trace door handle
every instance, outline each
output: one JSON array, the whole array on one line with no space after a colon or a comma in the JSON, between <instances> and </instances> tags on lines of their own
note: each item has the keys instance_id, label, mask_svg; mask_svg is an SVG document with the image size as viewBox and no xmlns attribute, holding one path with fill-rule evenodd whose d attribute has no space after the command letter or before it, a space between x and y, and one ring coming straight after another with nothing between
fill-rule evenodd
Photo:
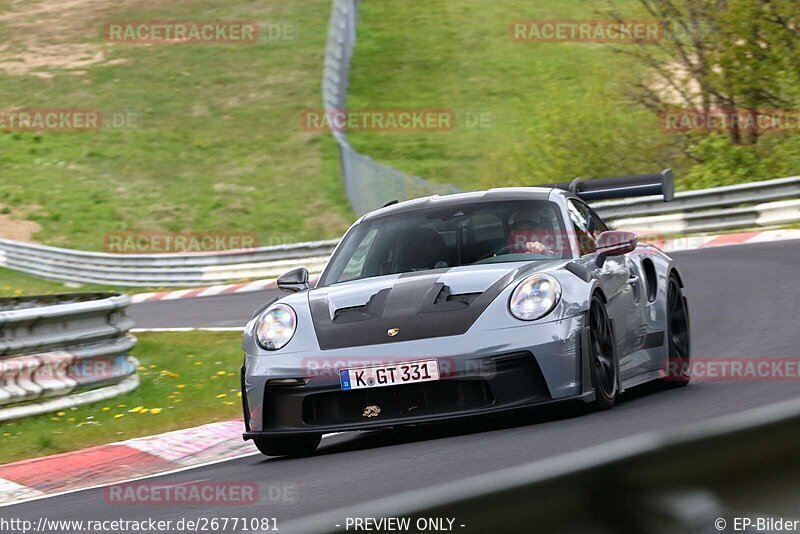
<instances>
[{"instance_id":1,"label":"door handle","mask_svg":"<svg viewBox=\"0 0 800 534\"><path fill-rule=\"evenodd\" d=\"M628 278L627 283L632 285L639 284L640 280L639 276L636 275L632 275Z\"/></svg>"}]
</instances>

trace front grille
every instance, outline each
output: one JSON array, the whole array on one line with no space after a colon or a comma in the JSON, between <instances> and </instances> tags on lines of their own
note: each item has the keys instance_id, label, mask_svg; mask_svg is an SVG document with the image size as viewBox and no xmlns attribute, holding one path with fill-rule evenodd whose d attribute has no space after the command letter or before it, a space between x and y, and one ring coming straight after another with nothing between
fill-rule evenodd
<instances>
[{"instance_id":1,"label":"front grille","mask_svg":"<svg viewBox=\"0 0 800 534\"><path fill-rule=\"evenodd\" d=\"M411 417L485 407L491 405L493 400L487 381L479 379L469 380L450 380L346 391L336 391L309 395L305 400L303 408L303 419L306 424L313 425L336 423L362 422L370 420L364 416L364 411L367 406L379 406L380 412L378 419Z\"/></svg>"},{"instance_id":2,"label":"front grille","mask_svg":"<svg viewBox=\"0 0 800 534\"><path fill-rule=\"evenodd\" d=\"M483 409L523 406L551 400L551 396L538 363L530 352L522 351L490 356L473 361L469 369L458 374L441 371L444 379L437 381L355 390L341 390L339 385L315 386L313 382L295 386L267 384L264 392L263 415L263 429L269 431L282 431L326 426L333 429L339 424L379 423L383 421L396 421L401 425L403 420L420 416L468 413ZM380 412L376 417L365 417L365 408L378 405Z\"/></svg>"}]
</instances>

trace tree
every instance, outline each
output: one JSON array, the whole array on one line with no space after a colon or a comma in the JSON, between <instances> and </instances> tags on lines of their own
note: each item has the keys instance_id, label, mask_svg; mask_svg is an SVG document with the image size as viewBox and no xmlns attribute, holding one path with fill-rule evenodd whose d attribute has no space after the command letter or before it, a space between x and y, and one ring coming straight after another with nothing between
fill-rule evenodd
<instances>
[{"instance_id":1,"label":"tree","mask_svg":"<svg viewBox=\"0 0 800 534\"><path fill-rule=\"evenodd\" d=\"M664 28L663 38L653 42L640 42L633 48L621 46L612 47L616 52L633 56L653 73L637 85L637 98L650 109L662 113L677 106L694 109L707 116L721 109L728 118L746 117L753 118L790 103L791 78L800 80L800 67L797 62L799 9L793 0L638 0L650 17L660 21ZM759 136L758 128L742 128L738 120L727 122L728 135L732 144L756 144ZM608 14L619 22L626 20L615 6L614 0L610 0Z\"/></svg>"}]
</instances>

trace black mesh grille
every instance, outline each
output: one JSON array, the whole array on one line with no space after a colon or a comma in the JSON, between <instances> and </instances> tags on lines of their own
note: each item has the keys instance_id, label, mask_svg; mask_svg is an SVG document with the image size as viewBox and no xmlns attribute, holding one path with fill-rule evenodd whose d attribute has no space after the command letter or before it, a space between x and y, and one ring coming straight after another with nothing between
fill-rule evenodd
<instances>
[{"instance_id":1,"label":"black mesh grille","mask_svg":"<svg viewBox=\"0 0 800 534\"><path fill-rule=\"evenodd\" d=\"M484 407L490 405L493 400L487 383L483 380L445 380L441 381L387 387L323 393L308 396L305 400L303 418L306 424L318 424L359 422L365 420L364 411L367 406L378 406L380 410L379 418L400 418Z\"/></svg>"}]
</instances>

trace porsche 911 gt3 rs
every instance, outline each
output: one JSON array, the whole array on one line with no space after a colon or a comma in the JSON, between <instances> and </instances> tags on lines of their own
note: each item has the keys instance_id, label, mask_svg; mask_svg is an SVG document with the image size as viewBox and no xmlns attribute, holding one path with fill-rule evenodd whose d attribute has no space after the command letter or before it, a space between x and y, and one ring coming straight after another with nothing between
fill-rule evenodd
<instances>
[{"instance_id":1,"label":"porsche 911 gt3 rs","mask_svg":"<svg viewBox=\"0 0 800 534\"><path fill-rule=\"evenodd\" d=\"M655 246L639 243L636 234L611 230L585 201L656 193L672 198L672 173L523 188L504 188L393 203L361 217L345 234L313 288L306 269L297 269L279 278L277 286L290 294L259 309L244 330L242 384L245 433L265 455L304 455L315 451L324 432L378 429L480 416L569 400L580 400L598 409L609 409L624 389L655 379L677 386L688 384L689 322L682 278L672 259Z\"/></svg>"}]
</instances>

